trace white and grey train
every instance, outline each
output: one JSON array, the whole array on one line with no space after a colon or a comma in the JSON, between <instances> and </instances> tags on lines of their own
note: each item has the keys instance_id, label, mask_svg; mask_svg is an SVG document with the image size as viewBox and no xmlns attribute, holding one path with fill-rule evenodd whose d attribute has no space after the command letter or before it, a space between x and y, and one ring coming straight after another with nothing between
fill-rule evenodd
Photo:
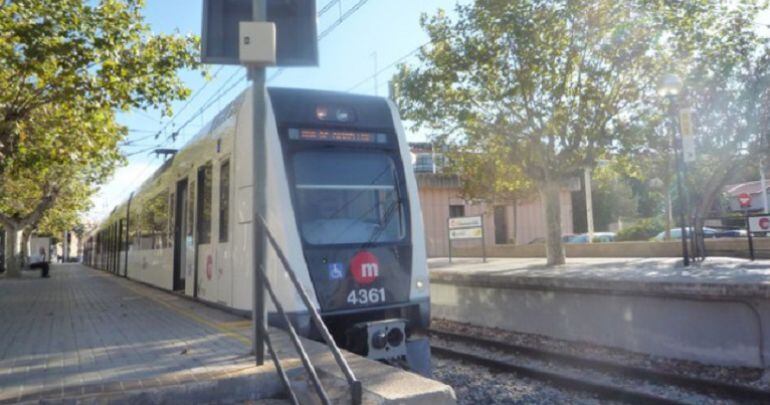
<instances>
[{"instance_id":1,"label":"white and grey train","mask_svg":"<svg viewBox=\"0 0 770 405\"><path fill-rule=\"evenodd\" d=\"M266 156L267 183L255 185L265 190L267 200L266 223L339 346L374 359L405 358L417 371L429 369L429 348L424 333L429 324L429 285L421 211L410 155L399 116L392 103L382 98L312 90L269 88L267 92ZM252 303L252 192L254 187L252 137L252 98L249 90L241 94L213 119L196 137L163 164L126 202L116 207L87 240L83 260L92 267L232 309L249 313ZM272 248L266 249L266 273L292 323L305 337L318 338L307 311ZM268 299L268 320L279 319Z\"/></svg>"}]
</instances>

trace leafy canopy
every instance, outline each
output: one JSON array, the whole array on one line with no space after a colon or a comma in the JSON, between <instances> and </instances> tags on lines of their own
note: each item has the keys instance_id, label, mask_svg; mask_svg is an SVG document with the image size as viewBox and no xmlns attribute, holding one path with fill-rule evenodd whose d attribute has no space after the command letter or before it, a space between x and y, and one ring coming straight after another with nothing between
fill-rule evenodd
<instances>
[{"instance_id":1,"label":"leafy canopy","mask_svg":"<svg viewBox=\"0 0 770 405\"><path fill-rule=\"evenodd\" d=\"M60 0L53 2L46 0L0 0L0 83L4 83L0 90L0 175L16 156L24 140L23 124L32 119L35 112L44 107L66 108L88 114L102 114L105 110L160 107L169 115L171 101L186 97L190 93L176 74L178 69L196 67L199 41L195 36L152 34L141 13L144 0L102 0L97 2L81 0Z\"/></svg>"}]
</instances>

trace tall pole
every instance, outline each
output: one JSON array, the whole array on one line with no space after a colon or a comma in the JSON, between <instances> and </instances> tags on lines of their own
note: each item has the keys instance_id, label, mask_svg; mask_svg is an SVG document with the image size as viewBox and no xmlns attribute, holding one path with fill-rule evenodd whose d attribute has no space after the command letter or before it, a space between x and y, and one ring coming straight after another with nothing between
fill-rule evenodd
<instances>
[{"instance_id":1,"label":"tall pole","mask_svg":"<svg viewBox=\"0 0 770 405\"><path fill-rule=\"evenodd\" d=\"M592 196L591 173L591 168L587 166L584 170L585 196L586 209L587 229L588 239L587 243L592 243L594 232L593 210L592 203Z\"/></svg>"},{"instance_id":2,"label":"tall pole","mask_svg":"<svg viewBox=\"0 0 770 405\"><path fill-rule=\"evenodd\" d=\"M676 103L675 96L669 96L670 106L670 128L673 143L676 165L677 189L679 196L680 219L681 225L681 235L683 266L689 266L689 256L687 242L686 202L685 199L685 193L683 184L684 172L685 168L682 150L682 141L677 132L676 117Z\"/></svg>"},{"instance_id":3,"label":"tall pole","mask_svg":"<svg viewBox=\"0 0 770 405\"><path fill-rule=\"evenodd\" d=\"M265 218L266 206L265 190L266 172L265 130L266 114L265 86L266 78L266 67L254 67L249 71L252 80L253 136L253 163L253 226L254 230L253 267L253 341L252 349L258 366L264 364L265 350L263 331L266 330L266 319L264 286L258 273L264 271L265 255L265 239L260 217ZM253 0L253 21L266 21L266 0Z\"/></svg>"},{"instance_id":4,"label":"tall pole","mask_svg":"<svg viewBox=\"0 0 770 405\"><path fill-rule=\"evenodd\" d=\"M770 208L768 208L767 203L767 183L765 180L765 164L764 159L760 158L759 161L759 184L761 188L762 192L762 207L765 209L764 212L770 212Z\"/></svg>"}]
</instances>

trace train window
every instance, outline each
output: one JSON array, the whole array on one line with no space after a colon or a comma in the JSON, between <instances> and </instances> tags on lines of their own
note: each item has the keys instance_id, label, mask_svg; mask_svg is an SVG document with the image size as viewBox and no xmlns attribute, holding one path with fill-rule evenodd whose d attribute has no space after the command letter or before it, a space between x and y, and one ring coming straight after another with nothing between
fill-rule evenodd
<instances>
[{"instance_id":1,"label":"train window","mask_svg":"<svg viewBox=\"0 0 770 405\"><path fill-rule=\"evenodd\" d=\"M186 225L187 237L191 238L193 237L194 219L195 217L193 209L194 209L195 193L195 181L191 181L190 183L187 204L187 218Z\"/></svg>"},{"instance_id":2,"label":"train window","mask_svg":"<svg viewBox=\"0 0 770 405\"><path fill-rule=\"evenodd\" d=\"M199 210L199 214L197 226L198 232L198 244L208 244L211 240L211 219L212 197L212 164L208 163L200 168L198 174L198 182L200 190Z\"/></svg>"},{"instance_id":3,"label":"train window","mask_svg":"<svg viewBox=\"0 0 770 405\"><path fill-rule=\"evenodd\" d=\"M175 223L175 210L176 206L175 193L171 192L168 199L168 222L167 226L168 240L168 247L173 247L175 231L174 225Z\"/></svg>"},{"instance_id":4,"label":"train window","mask_svg":"<svg viewBox=\"0 0 770 405\"><path fill-rule=\"evenodd\" d=\"M137 202L133 201L130 208L129 229L129 238L130 244L129 249L140 249L141 235L141 222L140 213Z\"/></svg>"},{"instance_id":5,"label":"train window","mask_svg":"<svg viewBox=\"0 0 770 405\"><path fill-rule=\"evenodd\" d=\"M384 153L372 152L333 152L308 151L297 153L294 158L295 184L301 233L305 240L312 244L343 244L399 241L404 235L403 218L403 203L399 194L394 161Z\"/></svg>"},{"instance_id":6,"label":"train window","mask_svg":"<svg viewBox=\"0 0 770 405\"><path fill-rule=\"evenodd\" d=\"M168 212L168 200L164 192L160 192L149 200L144 211L148 211L147 220L147 228L149 233L148 237L151 249L161 249L167 246L168 234L167 235Z\"/></svg>"},{"instance_id":7,"label":"train window","mask_svg":"<svg viewBox=\"0 0 770 405\"><path fill-rule=\"evenodd\" d=\"M229 188L230 178L229 174L230 164L229 160L228 160L221 163L220 168L220 185L219 192L220 196L219 217L219 242L228 242L229 222Z\"/></svg>"}]
</instances>

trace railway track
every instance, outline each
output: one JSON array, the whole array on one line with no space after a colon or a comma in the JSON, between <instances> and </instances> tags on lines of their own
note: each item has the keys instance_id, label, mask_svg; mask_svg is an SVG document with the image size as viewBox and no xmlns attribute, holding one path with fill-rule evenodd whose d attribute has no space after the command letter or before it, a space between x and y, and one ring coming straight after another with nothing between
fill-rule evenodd
<instances>
[{"instance_id":1,"label":"railway track","mask_svg":"<svg viewBox=\"0 0 770 405\"><path fill-rule=\"evenodd\" d=\"M461 360L504 372L509 372L535 379L545 380L562 388L592 393L604 399L633 403L681 404L701 401L695 397L681 395L669 397L648 389L632 388L630 382L639 381L638 386L656 385L660 387L674 387L680 392L691 392L707 396L714 400L729 400L754 403L770 403L770 392L751 387L692 377L584 357L489 339L432 329L430 335L441 340L432 339L431 346L433 354ZM561 369L584 370L602 374L606 378L592 378L596 375L583 375L573 372L562 372ZM511 356L529 361L512 361L504 359ZM617 378L625 379L626 383L616 383ZM479 349L492 352L482 354L478 353ZM548 364L552 366L543 366L538 364Z\"/></svg>"}]
</instances>

